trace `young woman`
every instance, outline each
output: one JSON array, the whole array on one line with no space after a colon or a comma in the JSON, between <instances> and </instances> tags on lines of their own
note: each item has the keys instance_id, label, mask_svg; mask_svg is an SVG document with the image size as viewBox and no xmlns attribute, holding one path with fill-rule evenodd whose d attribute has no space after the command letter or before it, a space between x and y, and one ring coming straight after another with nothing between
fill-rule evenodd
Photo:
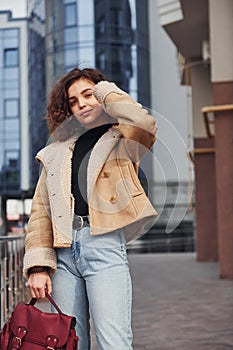
<instances>
[{"instance_id":1,"label":"young woman","mask_svg":"<svg viewBox=\"0 0 233 350\"><path fill-rule=\"evenodd\" d=\"M75 316L77 320L77 334L79 338L79 350L90 350L90 340L89 309L92 317L99 350L132 350L131 311L132 294L131 281L126 252L126 243L144 233L147 227L153 223L157 214L147 197L137 177L139 161L155 140L156 126L154 118L127 94L118 88L114 83L106 81L101 72L96 69L88 68L81 70L76 68L61 77L51 92L48 107L47 117L51 138L50 143L36 155L42 169L34 195L26 242L26 250L24 260L24 272L33 297L40 298L45 297L45 290L52 294L64 313Z\"/></svg>"}]
</instances>

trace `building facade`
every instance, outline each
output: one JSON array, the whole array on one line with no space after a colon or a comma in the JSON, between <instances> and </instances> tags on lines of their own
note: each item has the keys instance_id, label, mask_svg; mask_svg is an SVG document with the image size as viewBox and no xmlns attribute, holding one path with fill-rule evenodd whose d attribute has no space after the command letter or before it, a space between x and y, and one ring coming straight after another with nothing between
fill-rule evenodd
<instances>
[{"instance_id":1,"label":"building facade","mask_svg":"<svg viewBox=\"0 0 233 350\"><path fill-rule=\"evenodd\" d=\"M27 24L27 19L13 19L10 11L2 11L0 14L0 107L0 186L1 208L1 217L4 218L5 205L7 198L21 198L23 193L28 192L30 185L29 162L29 125L28 102L28 71ZM1 220L2 224L1 230L4 229L4 220Z\"/></svg>"},{"instance_id":2,"label":"building facade","mask_svg":"<svg viewBox=\"0 0 233 350\"><path fill-rule=\"evenodd\" d=\"M46 144L48 138L47 125L44 117L46 113L46 98L47 94L46 87L46 63L45 40L45 1L30 0L27 7L28 17L28 73L29 95L29 108L30 130L29 136L30 144L30 189L33 190L37 181L39 174L39 167L35 160L35 156L39 149L43 148Z\"/></svg>"},{"instance_id":3,"label":"building facade","mask_svg":"<svg viewBox=\"0 0 233 350\"><path fill-rule=\"evenodd\" d=\"M28 113L28 109L27 58L27 20L12 20L10 12L1 12L0 31L0 71L1 76L0 83L0 130L1 136L0 140L1 144L0 153L1 194L16 194L29 188L29 181L28 166L29 162L28 139L28 128L29 124Z\"/></svg>"},{"instance_id":4,"label":"building facade","mask_svg":"<svg viewBox=\"0 0 233 350\"><path fill-rule=\"evenodd\" d=\"M184 0L177 0L172 3L167 0L158 0L161 24L175 44L180 54L181 78L181 83L191 87L192 95L193 125L194 148L192 154L195 167L197 246L197 260L202 261L219 261L220 277L233 279L233 203L232 199L233 177L233 145L232 141L233 129L233 23L233 0L198 0L194 1Z\"/></svg>"},{"instance_id":5,"label":"building facade","mask_svg":"<svg viewBox=\"0 0 233 350\"><path fill-rule=\"evenodd\" d=\"M99 68L110 79L116 82L121 88L130 93L142 103L146 106L150 107L149 74L149 59L147 9L147 1L142 2L134 0L133 1L121 0L117 2L112 0L91 0L87 1L83 0L49 0L45 2L46 14L46 65L47 89L50 89L58 78L65 72L77 66L82 67L90 66Z\"/></svg>"},{"instance_id":6,"label":"building facade","mask_svg":"<svg viewBox=\"0 0 233 350\"><path fill-rule=\"evenodd\" d=\"M148 41L149 31L147 18L148 14L147 1L125 0L116 1L110 0L30 0L27 7L29 28L29 72L31 133L32 155L34 156L40 145L46 144L47 133L45 125L42 121L38 124L45 112L46 100L50 90L61 75L75 67L97 67L105 74L108 79L114 81L124 90L146 107L150 107L149 50ZM152 169L151 162L148 158L144 163L140 175L146 186L147 179L152 178ZM38 168L36 164L32 170L32 188L38 175ZM37 129L42 130L39 134Z\"/></svg>"}]
</instances>

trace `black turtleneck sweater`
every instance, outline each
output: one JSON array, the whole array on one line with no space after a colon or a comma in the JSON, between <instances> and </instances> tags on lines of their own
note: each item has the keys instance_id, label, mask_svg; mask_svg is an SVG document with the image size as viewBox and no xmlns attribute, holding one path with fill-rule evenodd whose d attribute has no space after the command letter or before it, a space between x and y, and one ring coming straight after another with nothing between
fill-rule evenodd
<instances>
[{"instance_id":1,"label":"black turtleneck sweater","mask_svg":"<svg viewBox=\"0 0 233 350\"><path fill-rule=\"evenodd\" d=\"M99 139L112 125L110 124L105 124L88 130L77 139L74 150L73 154L72 163L72 193L74 197L75 201L75 214L78 215L85 216L89 213L88 209L87 196L87 170L88 162L90 157L91 151L96 143Z\"/></svg>"}]
</instances>

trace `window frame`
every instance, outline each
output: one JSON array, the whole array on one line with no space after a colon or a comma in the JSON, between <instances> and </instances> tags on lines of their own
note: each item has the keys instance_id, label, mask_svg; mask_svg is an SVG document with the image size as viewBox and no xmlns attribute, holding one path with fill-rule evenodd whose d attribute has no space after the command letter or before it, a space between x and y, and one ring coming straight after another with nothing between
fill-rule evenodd
<instances>
[{"instance_id":1,"label":"window frame","mask_svg":"<svg viewBox=\"0 0 233 350\"><path fill-rule=\"evenodd\" d=\"M15 67L19 66L19 48L15 47L15 48L6 47L8 48L4 48L4 67L6 68L11 67ZM8 52L9 53L11 52L15 52L17 54L15 62L11 63L9 60L9 58L7 56Z\"/></svg>"},{"instance_id":2,"label":"window frame","mask_svg":"<svg viewBox=\"0 0 233 350\"><path fill-rule=\"evenodd\" d=\"M66 28L73 27L77 26L77 6L76 2L70 2L72 3L68 3L64 5L64 27ZM69 8L74 7L74 11L71 12L74 13L74 22L70 23L72 24L67 23L67 19L69 19L69 17L67 15L67 9Z\"/></svg>"}]
</instances>

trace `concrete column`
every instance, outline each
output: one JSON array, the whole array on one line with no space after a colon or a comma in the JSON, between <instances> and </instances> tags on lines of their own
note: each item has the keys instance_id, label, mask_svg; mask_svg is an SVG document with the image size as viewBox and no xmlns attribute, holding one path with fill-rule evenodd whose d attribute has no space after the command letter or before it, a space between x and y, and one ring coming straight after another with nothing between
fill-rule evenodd
<instances>
[{"instance_id":1,"label":"concrete column","mask_svg":"<svg viewBox=\"0 0 233 350\"><path fill-rule=\"evenodd\" d=\"M233 110L215 112L215 137L216 159L216 180L217 202L218 238L219 252L220 278L233 279ZM233 104L233 39L233 0L209 0L210 36L211 57L212 69L212 77L214 105L220 105Z\"/></svg>"},{"instance_id":2,"label":"concrete column","mask_svg":"<svg viewBox=\"0 0 233 350\"><path fill-rule=\"evenodd\" d=\"M201 262L218 261L218 240L217 235L216 202L216 193L215 189L216 185L215 168L215 151L214 138L198 138L194 140L194 146L195 182L196 206L196 243L197 261Z\"/></svg>"},{"instance_id":3,"label":"concrete column","mask_svg":"<svg viewBox=\"0 0 233 350\"><path fill-rule=\"evenodd\" d=\"M217 201L217 211L219 251L220 275L223 278L233 279L233 111L223 111L215 114L215 131L216 159L216 179ZM226 97L229 96L232 102L233 91L233 82L231 83L214 84L214 99L216 104L226 104L231 101Z\"/></svg>"},{"instance_id":4,"label":"concrete column","mask_svg":"<svg viewBox=\"0 0 233 350\"><path fill-rule=\"evenodd\" d=\"M197 261L201 262L218 261L218 249L217 226L216 203L215 148L214 138L209 138L206 129L202 112L202 107L214 104L213 103L213 97L212 86L210 76L210 69L208 65L194 65L190 67L190 79L192 83L193 119L194 151L195 190L196 204L195 215L196 213L196 255Z\"/></svg>"}]
</instances>

